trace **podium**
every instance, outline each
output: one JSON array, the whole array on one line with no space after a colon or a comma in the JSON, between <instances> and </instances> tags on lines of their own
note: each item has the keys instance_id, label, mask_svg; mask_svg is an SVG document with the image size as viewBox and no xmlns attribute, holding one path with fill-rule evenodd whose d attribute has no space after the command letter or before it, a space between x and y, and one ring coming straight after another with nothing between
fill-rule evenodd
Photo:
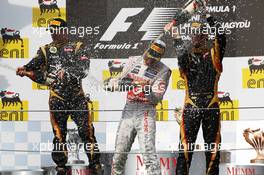
<instances>
[{"instance_id":1,"label":"podium","mask_svg":"<svg viewBox=\"0 0 264 175\"><path fill-rule=\"evenodd\" d=\"M9 170L3 171L2 172L1 170L0 175L47 175L47 171L43 170L39 169L41 170L13 170L7 171Z\"/></svg>"},{"instance_id":2,"label":"podium","mask_svg":"<svg viewBox=\"0 0 264 175\"><path fill-rule=\"evenodd\" d=\"M221 164L220 167L220 174L223 175L264 175L264 164L250 163L248 164L241 165L233 164Z\"/></svg>"}]
</instances>

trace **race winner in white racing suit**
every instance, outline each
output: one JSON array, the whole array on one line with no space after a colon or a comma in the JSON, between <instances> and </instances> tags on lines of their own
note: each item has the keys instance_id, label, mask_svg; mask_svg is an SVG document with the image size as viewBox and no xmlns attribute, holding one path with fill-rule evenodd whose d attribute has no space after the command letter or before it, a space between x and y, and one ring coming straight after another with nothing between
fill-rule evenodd
<instances>
[{"instance_id":1,"label":"race winner in white racing suit","mask_svg":"<svg viewBox=\"0 0 264 175\"><path fill-rule=\"evenodd\" d=\"M156 120L156 106L163 98L163 96L167 88L171 74L171 70L166 66L160 60L164 53L166 45L162 40L154 40L142 56L130 57L122 73L116 78L110 80L109 85L112 88L120 88L120 82L124 79L130 79L132 83L126 86L127 92L127 100L118 128L115 147L115 152L112 167L112 175L120 175L124 174L124 169L127 158L127 153L130 152L132 145L137 134L141 152L143 155L143 159L146 169L148 175L160 175L160 164L156 154L155 156L156 151L155 146Z\"/></svg>"}]
</instances>

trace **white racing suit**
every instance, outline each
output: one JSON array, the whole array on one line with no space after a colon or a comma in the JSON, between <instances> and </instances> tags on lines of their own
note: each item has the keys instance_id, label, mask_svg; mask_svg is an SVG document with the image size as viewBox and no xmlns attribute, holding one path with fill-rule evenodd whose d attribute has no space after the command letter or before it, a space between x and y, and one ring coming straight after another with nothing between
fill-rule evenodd
<instances>
[{"instance_id":1,"label":"white racing suit","mask_svg":"<svg viewBox=\"0 0 264 175\"><path fill-rule=\"evenodd\" d=\"M165 65L161 62L158 62L148 67L144 65L142 56L138 56L136 57L130 57L125 67L123 72L126 73L125 77L128 77L134 80L149 81L149 86L150 88L146 88L143 92L139 89L135 88L128 90L127 96L127 100L118 129L117 134L115 148L115 154L113 160L112 175L123 175L127 157L127 153L131 150L132 145L137 134L141 152L142 152L143 156L143 160L146 167L146 175L161 175L160 164L156 154L155 144L156 122L156 105L161 101L169 83L169 79L171 74L171 70ZM152 90L145 90L150 89Z\"/></svg>"}]
</instances>

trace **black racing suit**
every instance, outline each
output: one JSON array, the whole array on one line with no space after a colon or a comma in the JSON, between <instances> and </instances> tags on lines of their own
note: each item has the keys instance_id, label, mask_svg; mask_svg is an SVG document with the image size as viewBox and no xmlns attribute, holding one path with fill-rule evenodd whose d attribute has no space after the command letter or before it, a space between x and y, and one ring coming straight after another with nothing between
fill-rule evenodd
<instances>
[{"instance_id":1,"label":"black racing suit","mask_svg":"<svg viewBox=\"0 0 264 175\"><path fill-rule=\"evenodd\" d=\"M54 137L53 144L54 142L54 150L52 154L52 158L58 167L64 167L68 160L67 153L67 147L63 144L59 143L66 143L67 127L67 122L69 115L77 126L79 135L84 143L85 150L89 159L89 165L92 169L100 164L99 159L100 158L99 151L96 139L94 135L94 129L91 118L89 114L88 102L84 94L82 87L82 79L86 77L89 69L90 62L87 51L87 48L83 46L81 42L68 42L64 44L58 44L52 43L44 46L39 49L36 56L27 64L24 66L27 71L34 71L34 76L33 81L44 85L48 85L50 90L49 109L50 107L50 118L53 129ZM63 78L59 78L59 73L62 69L65 72Z\"/></svg>"},{"instance_id":2,"label":"black racing suit","mask_svg":"<svg viewBox=\"0 0 264 175\"><path fill-rule=\"evenodd\" d=\"M185 80L186 94L183 115L182 121L180 127L180 143L179 147L180 149L177 162L176 175L188 175L190 164L191 166L192 152L195 147L195 143L200 126L202 123L203 137L205 141L205 146L211 148L205 153L206 157L206 175L219 175L219 161L220 157L219 148L221 140L220 129L220 112L217 93L218 91L218 83L220 75L222 71L222 62L225 50L226 39L224 34L216 34L213 45L211 49L196 49L192 47L190 41L184 41L180 39L176 39L174 42L178 57L178 63L181 75L181 77ZM206 19L210 25L219 28L220 24L215 22L214 18L210 17Z\"/></svg>"}]
</instances>

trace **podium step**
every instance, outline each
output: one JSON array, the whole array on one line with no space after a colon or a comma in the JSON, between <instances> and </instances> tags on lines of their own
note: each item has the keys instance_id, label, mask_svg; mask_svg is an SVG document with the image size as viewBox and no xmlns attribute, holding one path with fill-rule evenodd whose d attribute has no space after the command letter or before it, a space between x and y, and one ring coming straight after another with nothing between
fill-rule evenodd
<instances>
[{"instance_id":1,"label":"podium step","mask_svg":"<svg viewBox=\"0 0 264 175\"><path fill-rule=\"evenodd\" d=\"M44 170L8 170L6 171L2 171L1 170L0 175L47 175L47 172Z\"/></svg>"}]
</instances>

